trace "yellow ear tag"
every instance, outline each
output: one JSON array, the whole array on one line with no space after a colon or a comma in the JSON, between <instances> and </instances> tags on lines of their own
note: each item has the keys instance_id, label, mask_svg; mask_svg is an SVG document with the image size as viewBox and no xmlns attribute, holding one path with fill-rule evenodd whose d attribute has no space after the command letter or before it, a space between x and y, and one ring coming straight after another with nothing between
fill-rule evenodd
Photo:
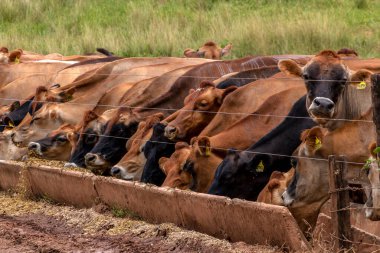
<instances>
[{"instance_id":1,"label":"yellow ear tag","mask_svg":"<svg viewBox=\"0 0 380 253\"><path fill-rule=\"evenodd\" d=\"M357 86L357 89L361 90L366 88L366 84L367 85L365 81L361 81Z\"/></svg>"},{"instance_id":2,"label":"yellow ear tag","mask_svg":"<svg viewBox=\"0 0 380 253\"><path fill-rule=\"evenodd\" d=\"M317 150L321 148L322 146L322 144L319 138L317 137L315 137L315 150Z\"/></svg>"},{"instance_id":3,"label":"yellow ear tag","mask_svg":"<svg viewBox=\"0 0 380 253\"><path fill-rule=\"evenodd\" d=\"M210 156L211 154L211 148L210 147L206 147L205 154L205 156Z\"/></svg>"},{"instance_id":4,"label":"yellow ear tag","mask_svg":"<svg viewBox=\"0 0 380 253\"><path fill-rule=\"evenodd\" d=\"M263 162L264 161L260 161L260 162L257 167L256 170L256 172L263 172L265 168Z\"/></svg>"},{"instance_id":5,"label":"yellow ear tag","mask_svg":"<svg viewBox=\"0 0 380 253\"><path fill-rule=\"evenodd\" d=\"M21 63L20 62L20 60L17 56L15 59L15 64Z\"/></svg>"},{"instance_id":6,"label":"yellow ear tag","mask_svg":"<svg viewBox=\"0 0 380 253\"><path fill-rule=\"evenodd\" d=\"M8 124L9 127L14 128L15 126L12 121L9 121Z\"/></svg>"}]
</instances>

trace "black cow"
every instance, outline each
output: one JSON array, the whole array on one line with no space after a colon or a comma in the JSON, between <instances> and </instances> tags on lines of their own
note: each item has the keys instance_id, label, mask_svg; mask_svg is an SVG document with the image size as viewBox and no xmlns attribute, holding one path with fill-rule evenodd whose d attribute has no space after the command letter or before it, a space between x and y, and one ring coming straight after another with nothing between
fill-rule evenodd
<instances>
[{"instance_id":1,"label":"black cow","mask_svg":"<svg viewBox=\"0 0 380 253\"><path fill-rule=\"evenodd\" d=\"M92 170L96 174L109 174L109 171L113 165L115 165L125 154L127 152L126 147L126 143L129 138L136 132L139 122L133 117L126 122L119 119L119 112L116 117L108 121L106 125L105 131L100 135L99 140L95 145L90 152L85 155L85 161L86 167Z\"/></svg>"},{"instance_id":2,"label":"black cow","mask_svg":"<svg viewBox=\"0 0 380 253\"><path fill-rule=\"evenodd\" d=\"M20 106L20 102L16 101L11 105L10 112L2 117L2 119L0 119L0 132L1 132L8 126L17 126L24 118L28 112L29 105L31 104L33 98L30 100L28 100L21 105Z\"/></svg>"},{"instance_id":3,"label":"black cow","mask_svg":"<svg viewBox=\"0 0 380 253\"><path fill-rule=\"evenodd\" d=\"M234 86L240 87L257 80L265 78L268 78L272 76L280 71L276 65L275 66L263 67L256 69L252 69L240 72L227 78L227 79L219 83L216 87L220 89L225 89L229 87Z\"/></svg>"},{"instance_id":4,"label":"black cow","mask_svg":"<svg viewBox=\"0 0 380 253\"><path fill-rule=\"evenodd\" d=\"M147 160L144 166L141 181L145 183L149 183L161 186L165 179L165 175L160 168L158 162L161 157L170 157L174 153L175 149L175 143L164 136L166 124L158 123L153 126L153 132L151 137L149 141L145 144L144 149L144 154Z\"/></svg>"},{"instance_id":5,"label":"black cow","mask_svg":"<svg viewBox=\"0 0 380 253\"><path fill-rule=\"evenodd\" d=\"M241 152L230 150L225 158L217 168L214 179L209 191L210 194L227 196L233 198L241 198L251 200L256 200L258 195L267 183L271 175L274 170L285 172L291 168L290 157L294 151L300 144L300 135L303 130L310 128L316 125L309 117L308 113L305 107L306 96L302 96L293 106L286 119L269 133L248 149ZM271 154L279 154L277 155L269 155Z\"/></svg>"}]
</instances>

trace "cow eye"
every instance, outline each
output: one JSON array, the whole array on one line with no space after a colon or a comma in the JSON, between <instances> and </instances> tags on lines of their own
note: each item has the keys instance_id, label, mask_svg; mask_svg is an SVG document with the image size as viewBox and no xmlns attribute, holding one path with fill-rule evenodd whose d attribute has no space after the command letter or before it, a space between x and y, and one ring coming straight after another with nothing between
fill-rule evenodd
<instances>
[{"instance_id":1,"label":"cow eye","mask_svg":"<svg viewBox=\"0 0 380 253\"><path fill-rule=\"evenodd\" d=\"M310 78L308 74L304 73L302 77L304 78L302 79L308 80Z\"/></svg>"},{"instance_id":2,"label":"cow eye","mask_svg":"<svg viewBox=\"0 0 380 253\"><path fill-rule=\"evenodd\" d=\"M89 134L86 139L86 142L91 144L92 143L96 142L97 136L93 134Z\"/></svg>"},{"instance_id":3,"label":"cow eye","mask_svg":"<svg viewBox=\"0 0 380 253\"><path fill-rule=\"evenodd\" d=\"M59 136L59 138L58 136L56 140L59 142L63 142L61 143L66 142L67 142L67 138L64 136Z\"/></svg>"},{"instance_id":4,"label":"cow eye","mask_svg":"<svg viewBox=\"0 0 380 253\"><path fill-rule=\"evenodd\" d=\"M40 120L42 118L36 117L32 119L32 123L33 122Z\"/></svg>"}]
</instances>

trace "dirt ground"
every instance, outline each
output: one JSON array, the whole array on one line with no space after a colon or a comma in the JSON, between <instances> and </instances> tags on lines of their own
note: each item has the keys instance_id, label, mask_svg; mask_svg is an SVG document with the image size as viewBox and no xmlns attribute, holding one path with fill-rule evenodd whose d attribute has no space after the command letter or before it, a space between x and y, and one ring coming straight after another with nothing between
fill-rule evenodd
<instances>
[{"instance_id":1,"label":"dirt ground","mask_svg":"<svg viewBox=\"0 0 380 253\"><path fill-rule=\"evenodd\" d=\"M248 252L273 253L282 252L280 249L268 246L258 245L249 245L242 242L234 243L217 239L207 235L192 231L185 230L168 223L156 225L143 222L133 215L122 210L111 210L105 206L98 206L92 209L77 209L72 207L56 205L46 198L36 201L27 200L15 194L0 192L0 252L140 252Z\"/></svg>"}]
</instances>

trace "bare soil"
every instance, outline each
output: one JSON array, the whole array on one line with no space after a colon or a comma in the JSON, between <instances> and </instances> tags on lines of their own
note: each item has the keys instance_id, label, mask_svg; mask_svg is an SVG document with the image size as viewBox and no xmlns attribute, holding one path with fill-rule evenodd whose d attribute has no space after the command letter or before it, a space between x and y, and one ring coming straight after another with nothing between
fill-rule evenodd
<instances>
[{"instance_id":1,"label":"bare soil","mask_svg":"<svg viewBox=\"0 0 380 253\"><path fill-rule=\"evenodd\" d=\"M204 234L179 228L172 224L150 224L140 220L133 215L122 210L111 210L105 206L98 206L92 209L77 209L72 207L56 205L47 199L43 199L36 201L27 200L16 194L0 193L0 252L140 252L251 252L273 253L282 252L280 249L269 246L257 245L249 245L242 242L236 243L220 240ZM127 216L122 218L119 216Z\"/></svg>"}]
</instances>

